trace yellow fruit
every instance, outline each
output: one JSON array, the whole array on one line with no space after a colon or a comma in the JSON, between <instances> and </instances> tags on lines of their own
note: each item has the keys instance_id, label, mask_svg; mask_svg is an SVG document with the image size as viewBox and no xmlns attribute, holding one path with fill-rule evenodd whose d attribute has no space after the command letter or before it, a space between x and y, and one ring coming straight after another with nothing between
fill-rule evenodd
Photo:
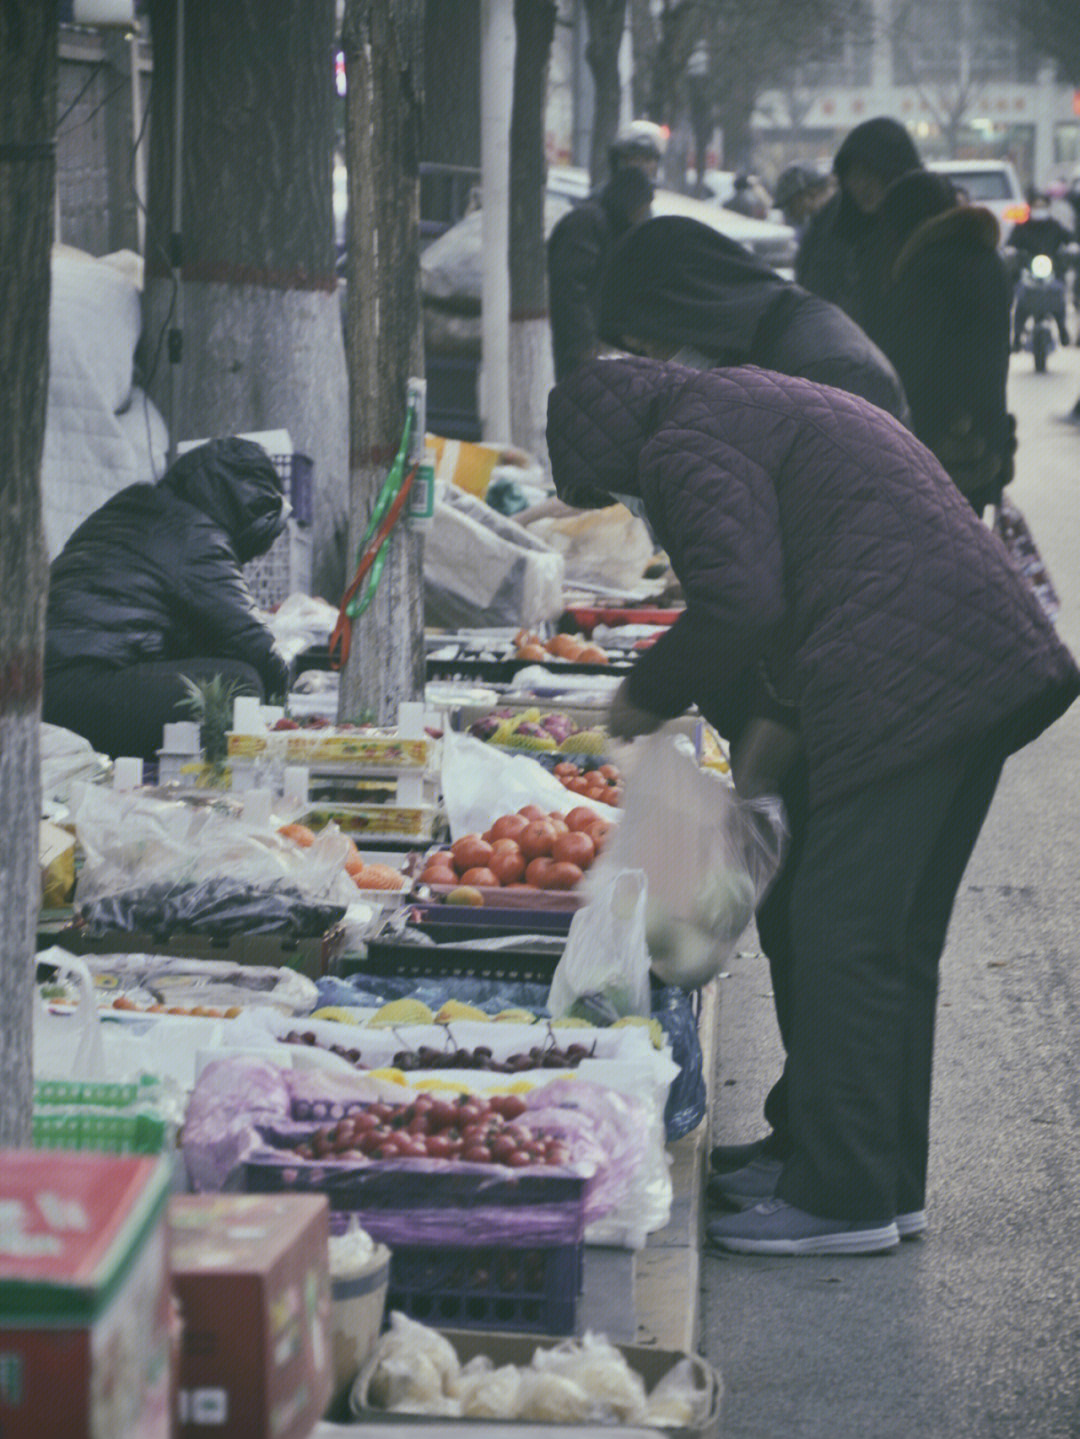
<instances>
[{"instance_id":1,"label":"yellow fruit","mask_svg":"<svg viewBox=\"0 0 1080 1439\"><path fill-rule=\"evenodd\" d=\"M626 1027L646 1027L649 1032L650 1038L655 1048L662 1049L666 1041L666 1034L658 1019L642 1015L628 1015L620 1018L612 1023L611 1028Z\"/></svg>"},{"instance_id":2,"label":"yellow fruit","mask_svg":"<svg viewBox=\"0 0 1080 1439\"><path fill-rule=\"evenodd\" d=\"M326 1006L313 1012L310 1017L314 1019L331 1020L343 1023L356 1025L360 1022L357 1017L347 1009L339 1006Z\"/></svg>"},{"instance_id":3,"label":"yellow fruit","mask_svg":"<svg viewBox=\"0 0 1080 1439\"><path fill-rule=\"evenodd\" d=\"M434 1023L444 1024L456 1020L490 1021L491 1016L477 1007L457 1000L452 999L446 1001L434 1017Z\"/></svg>"},{"instance_id":4,"label":"yellow fruit","mask_svg":"<svg viewBox=\"0 0 1080 1439\"><path fill-rule=\"evenodd\" d=\"M370 1071L366 1077L378 1078L396 1084L404 1086L408 1083L404 1072L396 1068L388 1067Z\"/></svg>"},{"instance_id":5,"label":"yellow fruit","mask_svg":"<svg viewBox=\"0 0 1080 1439\"><path fill-rule=\"evenodd\" d=\"M570 754L582 753L595 754L601 754L606 752L610 745L610 739L604 731L594 730L592 731L581 731L564 739L559 747L560 752Z\"/></svg>"},{"instance_id":6,"label":"yellow fruit","mask_svg":"<svg viewBox=\"0 0 1080 1439\"><path fill-rule=\"evenodd\" d=\"M411 1086L418 1090L429 1091L446 1091L456 1093L469 1093L468 1087L452 1081L426 1077L424 1078L414 1078Z\"/></svg>"},{"instance_id":7,"label":"yellow fruit","mask_svg":"<svg viewBox=\"0 0 1080 1439\"><path fill-rule=\"evenodd\" d=\"M434 1019L433 1011L425 1004L417 1000L409 998L402 998L388 1003L381 1007L368 1022L371 1026L378 1027L402 1024L431 1024Z\"/></svg>"},{"instance_id":8,"label":"yellow fruit","mask_svg":"<svg viewBox=\"0 0 1080 1439\"><path fill-rule=\"evenodd\" d=\"M528 1010L511 1008L500 1012L493 1017L496 1022L508 1022L526 1024L535 1023L536 1016Z\"/></svg>"},{"instance_id":9,"label":"yellow fruit","mask_svg":"<svg viewBox=\"0 0 1080 1439\"><path fill-rule=\"evenodd\" d=\"M480 890L472 886L460 886L450 891L446 897L446 903L453 905L472 906L483 906L484 898Z\"/></svg>"}]
</instances>

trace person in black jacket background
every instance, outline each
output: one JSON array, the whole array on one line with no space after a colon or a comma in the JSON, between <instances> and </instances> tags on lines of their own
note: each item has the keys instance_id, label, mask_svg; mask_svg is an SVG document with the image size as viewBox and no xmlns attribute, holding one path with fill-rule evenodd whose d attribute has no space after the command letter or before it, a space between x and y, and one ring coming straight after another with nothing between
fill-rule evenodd
<instances>
[{"instance_id":1,"label":"person in black jacket background","mask_svg":"<svg viewBox=\"0 0 1080 1439\"><path fill-rule=\"evenodd\" d=\"M599 331L604 342L623 350L703 368L749 364L829 384L865 398L907 423L909 416L902 385L890 361L840 308L785 280L739 244L698 221L679 216L663 216L646 220L623 237L613 252L601 285Z\"/></svg>"},{"instance_id":2,"label":"person in black jacket background","mask_svg":"<svg viewBox=\"0 0 1080 1439\"><path fill-rule=\"evenodd\" d=\"M180 457L157 484L138 483L118 492L79 526L51 567L46 626L43 720L77 732L106 754L153 757L161 744L163 724L185 718L183 675L197 680L219 674L245 692L263 697L285 694L289 672L269 630L260 618L240 566L266 553L285 527L287 512L278 471L261 445L229 437L204 444Z\"/></svg>"},{"instance_id":3,"label":"person in black jacket background","mask_svg":"<svg viewBox=\"0 0 1080 1439\"><path fill-rule=\"evenodd\" d=\"M612 247L632 225L648 216L654 192L653 180L660 153L650 136L633 133L615 141L610 153L610 180L559 220L549 236L547 251L550 320L556 381L563 378L598 351L597 316L602 275Z\"/></svg>"},{"instance_id":4,"label":"person in black jacket background","mask_svg":"<svg viewBox=\"0 0 1080 1439\"><path fill-rule=\"evenodd\" d=\"M865 249L875 230L875 213L890 183L922 165L918 150L904 126L889 117L876 117L855 127L843 141L834 158L833 168L839 189L811 219L802 238L795 262L795 280L807 289L836 304L860 323L860 273Z\"/></svg>"},{"instance_id":5,"label":"person in black jacket background","mask_svg":"<svg viewBox=\"0 0 1080 1439\"><path fill-rule=\"evenodd\" d=\"M993 213L984 207L960 203L946 176L919 169L891 184L878 209L875 241L863 270L861 306L867 331L895 365L909 398L914 433L930 448L978 513L1000 502L1002 489L1012 477L1016 426L1006 404L1011 290L1006 267L998 249L999 229Z\"/></svg>"}]
</instances>

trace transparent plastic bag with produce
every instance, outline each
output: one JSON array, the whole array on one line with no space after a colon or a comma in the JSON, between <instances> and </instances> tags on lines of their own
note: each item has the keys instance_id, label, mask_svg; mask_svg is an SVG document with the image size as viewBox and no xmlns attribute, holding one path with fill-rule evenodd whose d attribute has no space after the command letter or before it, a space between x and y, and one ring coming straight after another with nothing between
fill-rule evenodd
<instances>
[{"instance_id":1,"label":"transparent plastic bag with produce","mask_svg":"<svg viewBox=\"0 0 1080 1439\"><path fill-rule=\"evenodd\" d=\"M572 918L566 946L554 972L547 1006L552 1017L570 1016L610 1021L625 1015L649 1015L651 1006L648 950L646 940L646 882L643 872L621 872L606 866L603 883L589 886L590 901Z\"/></svg>"},{"instance_id":2,"label":"transparent plastic bag with produce","mask_svg":"<svg viewBox=\"0 0 1080 1439\"><path fill-rule=\"evenodd\" d=\"M652 971L666 983L690 990L703 986L724 967L780 866L787 830L782 803L771 796L742 801L725 778L700 768L687 739L666 728L634 745L630 760L624 763L625 785L621 821L613 832L602 860L589 872L586 894L600 894L612 876L628 869L646 875L645 933Z\"/></svg>"}]
</instances>

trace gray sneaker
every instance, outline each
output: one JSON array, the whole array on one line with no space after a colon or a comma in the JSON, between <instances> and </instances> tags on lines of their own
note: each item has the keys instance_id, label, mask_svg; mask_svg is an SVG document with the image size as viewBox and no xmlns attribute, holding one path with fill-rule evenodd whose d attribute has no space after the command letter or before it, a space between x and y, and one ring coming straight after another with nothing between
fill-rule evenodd
<instances>
[{"instance_id":1,"label":"gray sneaker","mask_svg":"<svg viewBox=\"0 0 1080 1439\"><path fill-rule=\"evenodd\" d=\"M783 1165L782 1161L759 1156L739 1169L713 1176L706 1187L709 1201L731 1209L745 1209L774 1196Z\"/></svg>"},{"instance_id":2,"label":"gray sneaker","mask_svg":"<svg viewBox=\"0 0 1080 1439\"><path fill-rule=\"evenodd\" d=\"M896 1221L873 1222L840 1220L815 1216L777 1199L768 1199L743 1212L711 1220L707 1227L709 1242L722 1249L742 1253L784 1255L849 1255L877 1253L893 1249L900 1243Z\"/></svg>"},{"instance_id":3,"label":"gray sneaker","mask_svg":"<svg viewBox=\"0 0 1080 1439\"><path fill-rule=\"evenodd\" d=\"M899 1236L903 1240L919 1237L927 1230L928 1222L925 1208L897 1215L895 1221Z\"/></svg>"}]
</instances>

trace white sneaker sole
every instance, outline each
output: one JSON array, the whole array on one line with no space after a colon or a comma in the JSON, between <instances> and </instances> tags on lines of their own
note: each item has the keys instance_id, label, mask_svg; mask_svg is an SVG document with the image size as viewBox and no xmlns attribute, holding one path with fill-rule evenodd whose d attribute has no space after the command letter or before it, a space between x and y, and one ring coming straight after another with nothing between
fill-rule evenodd
<instances>
[{"instance_id":1,"label":"white sneaker sole","mask_svg":"<svg viewBox=\"0 0 1080 1439\"><path fill-rule=\"evenodd\" d=\"M927 1215L925 1210L918 1210L896 1216L895 1222L898 1233L901 1240L916 1238L922 1235L928 1227Z\"/></svg>"},{"instance_id":2,"label":"white sneaker sole","mask_svg":"<svg viewBox=\"0 0 1080 1439\"><path fill-rule=\"evenodd\" d=\"M892 1222L887 1225L872 1229L848 1231L796 1239L756 1239L725 1236L711 1241L721 1248L740 1253L786 1255L845 1255L868 1254L888 1251L899 1245L898 1224Z\"/></svg>"}]
</instances>

